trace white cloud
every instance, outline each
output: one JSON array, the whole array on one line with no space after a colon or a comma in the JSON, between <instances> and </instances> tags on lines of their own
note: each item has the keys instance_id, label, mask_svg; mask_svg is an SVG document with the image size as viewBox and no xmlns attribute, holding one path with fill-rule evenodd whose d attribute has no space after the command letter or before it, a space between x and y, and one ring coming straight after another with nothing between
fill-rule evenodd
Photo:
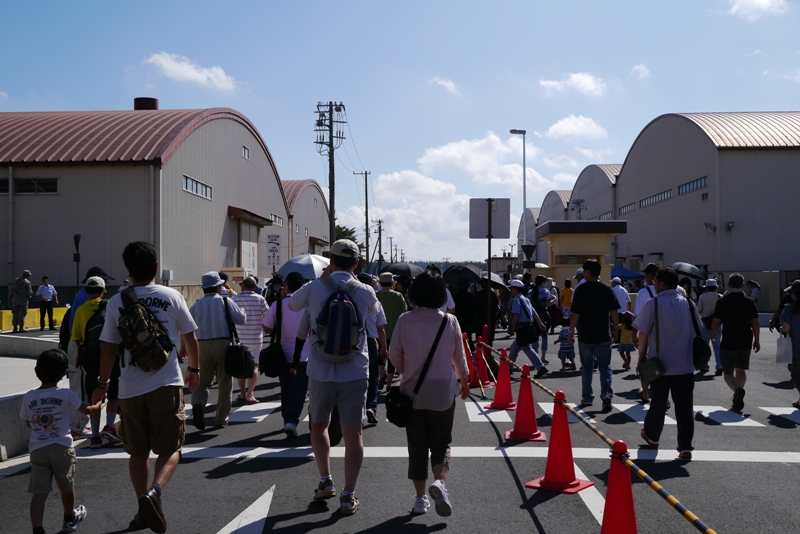
<instances>
[{"instance_id":1,"label":"white cloud","mask_svg":"<svg viewBox=\"0 0 800 534\"><path fill-rule=\"evenodd\" d=\"M639 80L645 79L651 77L651 71L643 64L636 64L632 69L630 74L634 76Z\"/></svg>"},{"instance_id":2,"label":"white cloud","mask_svg":"<svg viewBox=\"0 0 800 534\"><path fill-rule=\"evenodd\" d=\"M798 71L793 75L786 75L785 78L800 83L800 69L798 69Z\"/></svg>"},{"instance_id":3,"label":"white cloud","mask_svg":"<svg viewBox=\"0 0 800 534\"><path fill-rule=\"evenodd\" d=\"M458 95L460 92L457 85L451 80L447 79L442 79L438 77L435 77L427 83L438 85L445 88L449 93Z\"/></svg>"},{"instance_id":4,"label":"white cloud","mask_svg":"<svg viewBox=\"0 0 800 534\"><path fill-rule=\"evenodd\" d=\"M6 92L2 91L0 91L0 98L5 99L9 98L8 97L8 94Z\"/></svg>"},{"instance_id":5,"label":"white cloud","mask_svg":"<svg viewBox=\"0 0 800 534\"><path fill-rule=\"evenodd\" d=\"M189 82L222 90L232 90L237 88L237 81L226 73L220 66L203 67L193 62L187 57L165 52L153 54L143 62L156 66L164 76L177 81Z\"/></svg>"},{"instance_id":6,"label":"white cloud","mask_svg":"<svg viewBox=\"0 0 800 534\"><path fill-rule=\"evenodd\" d=\"M609 148L608 149L596 150L576 147L575 150L586 158L590 160L595 163L604 163L607 156L614 154L614 150Z\"/></svg>"},{"instance_id":7,"label":"white cloud","mask_svg":"<svg viewBox=\"0 0 800 534\"><path fill-rule=\"evenodd\" d=\"M788 4L786 0L728 0L730 7L727 13L751 21L755 21L765 14L782 14L787 12L789 8Z\"/></svg>"},{"instance_id":8,"label":"white cloud","mask_svg":"<svg viewBox=\"0 0 800 534\"><path fill-rule=\"evenodd\" d=\"M607 131L598 124L593 119L579 115L579 116L572 115L560 120L549 128L546 133L546 137L554 139L566 138L599 139L608 137Z\"/></svg>"},{"instance_id":9,"label":"white cloud","mask_svg":"<svg viewBox=\"0 0 800 534\"><path fill-rule=\"evenodd\" d=\"M567 74L563 81L545 80L540 80L540 84L545 90L546 95L549 96L557 92L563 92L570 89L586 96L595 97L599 97L603 95L606 89L606 83L600 78L584 72L585 73L577 73Z\"/></svg>"}]
</instances>

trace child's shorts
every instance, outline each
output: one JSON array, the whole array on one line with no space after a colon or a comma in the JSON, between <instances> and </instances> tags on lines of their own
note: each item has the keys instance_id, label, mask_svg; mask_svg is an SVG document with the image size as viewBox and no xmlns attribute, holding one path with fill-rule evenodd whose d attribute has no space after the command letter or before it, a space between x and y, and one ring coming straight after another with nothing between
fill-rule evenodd
<instances>
[{"instance_id":1,"label":"child's shorts","mask_svg":"<svg viewBox=\"0 0 800 534\"><path fill-rule=\"evenodd\" d=\"M74 484L74 480L76 465L76 456L74 448L68 448L59 444L53 444L35 450L30 453L31 473L28 492L32 494L49 494L52 490L52 481L54 477L59 490L66 492L72 491Z\"/></svg>"},{"instance_id":2,"label":"child's shorts","mask_svg":"<svg viewBox=\"0 0 800 534\"><path fill-rule=\"evenodd\" d=\"M635 352L635 348L633 344L619 344L618 349L619 353L626 352Z\"/></svg>"},{"instance_id":3,"label":"child's shorts","mask_svg":"<svg viewBox=\"0 0 800 534\"><path fill-rule=\"evenodd\" d=\"M558 356L559 359L563 361L567 359L573 360L575 357L574 349L569 351L559 351Z\"/></svg>"}]
</instances>

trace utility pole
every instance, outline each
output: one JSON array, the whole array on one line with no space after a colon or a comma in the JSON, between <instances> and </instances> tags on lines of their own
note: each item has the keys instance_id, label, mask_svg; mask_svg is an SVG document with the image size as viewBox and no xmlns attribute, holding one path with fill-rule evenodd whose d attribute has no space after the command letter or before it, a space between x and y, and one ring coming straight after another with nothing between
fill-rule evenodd
<instances>
[{"instance_id":1,"label":"utility pole","mask_svg":"<svg viewBox=\"0 0 800 534\"><path fill-rule=\"evenodd\" d=\"M368 170L363 172L353 172L354 175L363 175L364 179L365 199L365 237L366 259L366 268L365 272L369 273L370 271L369 239L369 226L368 203L368 177L370 173Z\"/></svg>"},{"instance_id":2,"label":"utility pole","mask_svg":"<svg viewBox=\"0 0 800 534\"><path fill-rule=\"evenodd\" d=\"M394 261L396 262L398 258L398 257L397 250L398 252L398 247L396 244L394 247Z\"/></svg>"},{"instance_id":3,"label":"utility pole","mask_svg":"<svg viewBox=\"0 0 800 534\"><path fill-rule=\"evenodd\" d=\"M318 116L315 126L317 150L320 155L328 157L329 162L329 242L331 246L335 240L335 177L334 154L335 149L339 148L345 138L341 125L346 123L344 117L345 105L341 102L318 102L316 112Z\"/></svg>"},{"instance_id":4,"label":"utility pole","mask_svg":"<svg viewBox=\"0 0 800 534\"><path fill-rule=\"evenodd\" d=\"M377 220L378 227L377 231L378 235L378 275L382 270L383 261L382 252L382 226L383 220Z\"/></svg>"},{"instance_id":5,"label":"utility pole","mask_svg":"<svg viewBox=\"0 0 800 534\"><path fill-rule=\"evenodd\" d=\"M406 261L406 257L404 252L403 249L400 249L400 260L401 262L405 262Z\"/></svg>"},{"instance_id":6,"label":"utility pole","mask_svg":"<svg viewBox=\"0 0 800 534\"><path fill-rule=\"evenodd\" d=\"M394 260L392 255L393 247L393 238L394 237L390 236L388 238L390 241L390 246L389 250L390 256L390 263L394 263Z\"/></svg>"}]
</instances>

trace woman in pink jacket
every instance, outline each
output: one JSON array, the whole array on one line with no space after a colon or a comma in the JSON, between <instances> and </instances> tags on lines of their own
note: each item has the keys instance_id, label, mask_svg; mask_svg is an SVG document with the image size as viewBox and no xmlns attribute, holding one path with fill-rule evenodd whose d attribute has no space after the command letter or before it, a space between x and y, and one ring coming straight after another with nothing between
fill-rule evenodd
<instances>
[{"instance_id":1,"label":"woman in pink jacket","mask_svg":"<svg viewBox=\"0 0 800 534\"><path fill-rule=\"evenodd\" d=\"M413 512L421 514L428 511L430 503L425 493L429 453L435 481L427 489L435 504L436 512L442 516L450 516L452 511L445 484L449 470L452 430L455 408L455 397L460 394L463 400L469 396L468 369L463 347L461 330L455 316L441 312L439 308L446 300L445 284L440 274L427 271L415 277L409 292L409 297L415 309L400 316L394 330L389 358L402 377L399 387L403 393L413 398L413 409L410 422L406 429L409 457L408 478L412 480L416 491ZM414 396L414 390L432 346L444 320L444 328L419 392Z\"/></svg>"}]
</instances>

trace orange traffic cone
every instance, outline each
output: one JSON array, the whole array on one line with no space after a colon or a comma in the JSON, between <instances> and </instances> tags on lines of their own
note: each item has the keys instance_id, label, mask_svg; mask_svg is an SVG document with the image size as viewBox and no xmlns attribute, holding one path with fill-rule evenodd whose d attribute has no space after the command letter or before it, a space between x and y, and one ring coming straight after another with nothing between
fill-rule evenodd
<instances>
[{"instance_id":1,"label":"orange traffic cone","mask_svg":"<svg viewBox=\"0 0 800 534\"><path fill-rule=\"evenodd\" d=\"M516 410L517 404L513 402L511 387L510 375L507 360L507 354L506 349L502 349L501 356L500 366L497 379L497 387L493 402L485 407L487 409L512 410Z\"/></svg>"},{"instance_id":2,"label":"orange traffic cone","mask_svg":"<svg viewBox=\"0 0 800 534\"><path fill-rule=\"evenodd\" d=\"M467 345L465 341L465 352L467 357L469 372L469 387L472 388L479 387L480 385L477 372L473 363L473 358L472 354L469 350L468 343ZM482 338L478 336L477 340L476 347L480 346L481 341L482 343ZM477 354L477 348L476 350L476 356Z\"/></svg>"},{"instance_id":3,"label":"orange traffic cone","mask_svg":"<svg viewBox=\"0 0 800 534\"><path fill-rule=\"evenodd\" d=\"M530 370L527 364L523 368L518 399L518 407L513 430L505 432L505 440L526 441L546 441L546 437L544 433L538 430L531 382L527 379L530 375ZM501 367L506 366L507 368L507 363L501 363Z\"/></svg>"},{"instance_id":4,"label":"orange traffic cone","mask_svg":"<svg viewBox=\"0 0 800 534\"><path fill-rule=\"evenodd\" d=\"M551 439L549 444L545 475L526 484L526 488L539 489L562 493L572 494L592 486L593 482L576 478L566 408L560 404L566 399L563 391L559 391L555 394L553 421L551 431Z\"/></svg>"},{"instance_id":5,"label":"orange traffic cone","mask_svg":"<svg viewBox=\"0 0 800 534\"><path fill-rule=\"evenodd\" d=\"M482 336L486 343L490 345L489 328L489 324L484 324L483 327L482 332Z\"/></svg>"},{"instance_id":6,"label":"orange traffic cone","mask_svg":"<svg viewBox=\"0 0 800 534\"><path fill-rule=\"evenodd\" d=\"M488 379L488 374L487 370L486 361L484 358L484 351L488 351L488 348L480 346L476 348L475 355L477 369L479 377L484 388L491 388L496 385Z\"/></svg>"},{"instance_id":7,"label":"orange traffic cone","mask_svg":"<svg viewBox=\"0 0 800 534\"><path fill-rule=\"evenodd\" d=\"M630 469L619 459L627 454L627 444L623 441L616 441L612 447L611 463L609 473L601 534L634 534L638 533L632 490Z\"/></svg>"}]
</instances>

